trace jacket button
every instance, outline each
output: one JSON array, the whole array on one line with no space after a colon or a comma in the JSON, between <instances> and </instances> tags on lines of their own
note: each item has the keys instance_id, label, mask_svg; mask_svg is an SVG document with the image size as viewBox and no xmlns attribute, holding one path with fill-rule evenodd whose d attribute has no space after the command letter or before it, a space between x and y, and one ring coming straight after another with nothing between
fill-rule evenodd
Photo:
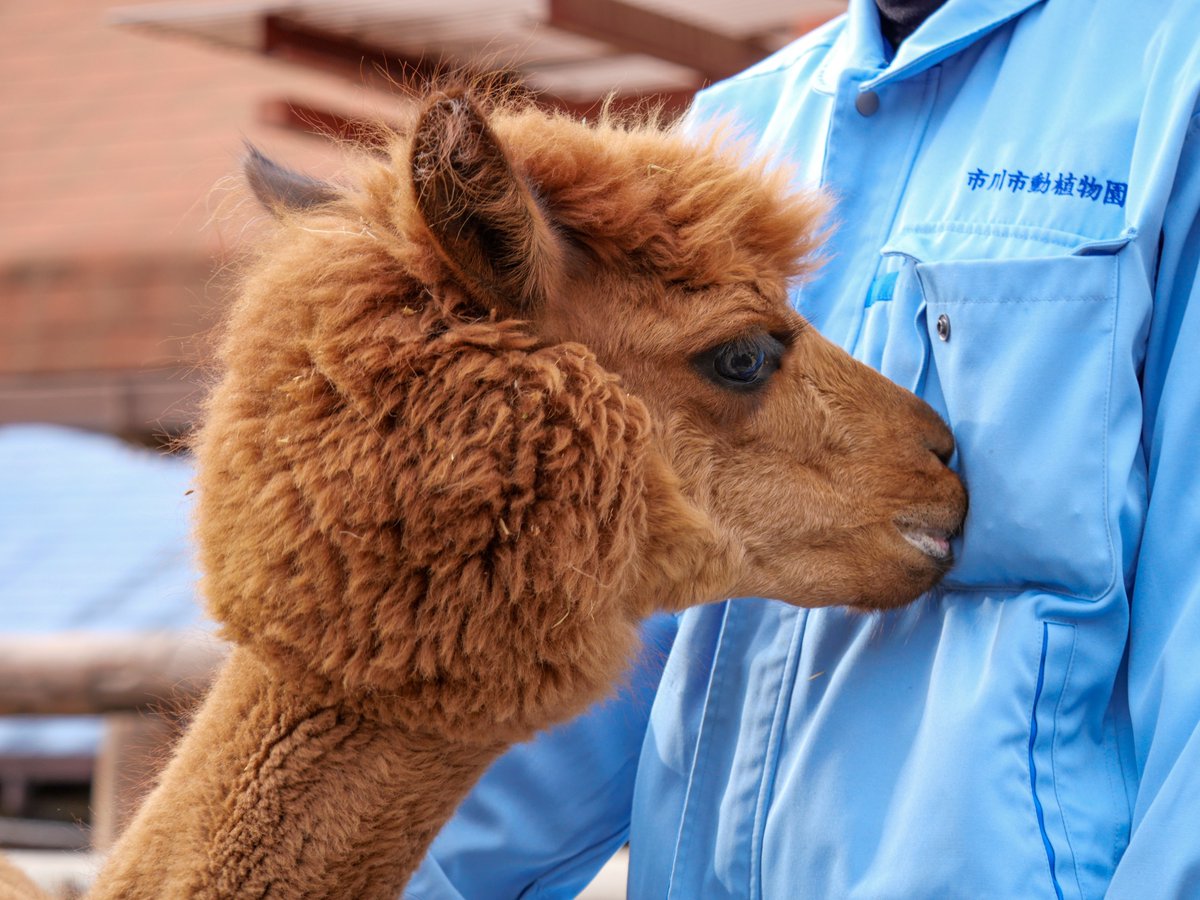
<instances>
[{"instance_id":1,"label":"jacket button","mask_svg":"<svg viewBox=\"0 0 1200 900\"><path fill-rule=\"evenodd\" d=\"M939 339L944 342L949 340L951 332L951 325L949 317L945 314L940 314L936 321L936 329Z\"/></svg>"},{"instance_id":2,"label":"jacket button","mask_svg":"<svg viewBox=\"0 0 1200 900\"><path fill-rule=\"evenodd\" d=\"M873 116L878 110L880 106L880 100L878 94L872 90L858 93L855 100L855 107L858 113L865 117Z\"/></svg>"}]
</instances>

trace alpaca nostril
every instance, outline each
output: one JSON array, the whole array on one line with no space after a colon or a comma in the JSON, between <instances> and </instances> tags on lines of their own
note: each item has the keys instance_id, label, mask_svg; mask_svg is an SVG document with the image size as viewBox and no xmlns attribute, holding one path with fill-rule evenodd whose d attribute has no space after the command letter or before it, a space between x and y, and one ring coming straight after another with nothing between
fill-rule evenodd
<instances>
[{"instance_id":1,"label":"alpaca nostril","mask_svg":"<svg viewBox=\"0 0 1200 900\"><path fill-rule=\"evenodd\" d=\"M948 465L955 449L955 440L949 429L940 423L938 427L926 435L925 445L939 460L944 465Z\"/></svg>"},{"instance_id":2,"label":"alpaca nostril","mask_svg":"<svg viewBox=\"0 0 1200 900\"><path fill-rule=\"evenodd\" d=\"M955 438L947 424L935 410L917 396L909 394L910 408L914 418L914 431L919 443L932 453L942 464L948 466L956 448Z\"/></svg>"}]
</instances>

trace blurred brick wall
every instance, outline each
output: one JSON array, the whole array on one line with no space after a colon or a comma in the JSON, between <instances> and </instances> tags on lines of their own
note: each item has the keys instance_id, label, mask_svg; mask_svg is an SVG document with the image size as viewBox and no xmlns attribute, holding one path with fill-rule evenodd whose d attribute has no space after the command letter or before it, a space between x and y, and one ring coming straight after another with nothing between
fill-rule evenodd
<instances>
[{"instance_id":1,"label":"blurred brick wall","mask_svg":"<svg viewBox=\"0 0 1200 900\"><path fill-rule=\"evenodd\" d=\"M105 24L109 0L50 0L0 4L0 313L0 421L49 421L139 436L178 431L191 419L208 353L206 336L225 301L229 279L221 276L254 209L239 195L236 170L245 137L292 165L326 175L336 169L337 152L328 142L263 125L257 111L266 98L297 96L358 116L386 110L391 100L329 76L189 42L127 32Z\"/></svg>"},{"instance_id":2,"label":"blurred brick wall","mask_svg":"<svg viewBox=\"0 0 1200 900\"><path fill-rule=\"evenodd\" d=\"M54 259L11 261L0 273L0 292L5 298L5 328L0 334L0 374L27 372L64 372L76 370L112 370L131 366L162 366L194 358L193 335L214 303L205 285L211 275L211 265L202 255L143 257L115 255L90 259Z\"/></svg>"},{"instance_id":3,"label":"blurred brick wall","mask_svg":"<svg viewBox=\"0 0 1200 900\"><path fill-rule=\"evenodd\" d=\"M225 295L222 282L214 276L212 259L202 251L139 258L115 252L107 256L7 261L0 270L0 421L47 421L120 434L139 440L170 438L186 430L193 421L202 390L209 334Z\"/></svg>"}]
</instances>

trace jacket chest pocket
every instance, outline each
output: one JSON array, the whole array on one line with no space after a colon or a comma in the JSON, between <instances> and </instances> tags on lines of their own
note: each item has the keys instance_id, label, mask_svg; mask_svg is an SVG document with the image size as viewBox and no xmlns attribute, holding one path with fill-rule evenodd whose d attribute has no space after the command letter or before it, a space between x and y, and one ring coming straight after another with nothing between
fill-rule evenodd
<instances>
[{"instance_id":1,"label":"jacket chest pocket","mask_svg":"<svg viewBox=\"0 0 1200 900\"><path fill-rule=\"evenodd\" d=\"M958 442L958 468L970 494L970 506L956 565L945 582L953 588L1035 587L1091 600L1103 595L1114 582L1116 567L1109 522L1108 445L1119 257L1115 255L1076 256L915 264L916 283L923 296L930 352L925 391L935 406L942 406Z\"/></svg>"}]
</instances>

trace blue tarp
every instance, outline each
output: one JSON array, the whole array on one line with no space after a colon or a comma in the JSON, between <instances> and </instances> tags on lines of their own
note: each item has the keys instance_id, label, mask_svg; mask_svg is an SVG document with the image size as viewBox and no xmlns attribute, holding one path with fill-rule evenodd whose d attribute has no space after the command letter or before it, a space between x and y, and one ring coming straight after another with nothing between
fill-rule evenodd
<instances>
[{"instance_id":1,"label":"blue tarp","mask_svg":"<svg viewBox=\"0 0 1200 900\"><path fill-rule=\"evenodd\" d=\"M61 631L136 632L206 628L196 593L197 575L190 538L192 466L186 455L170 456L131 446L109 436L43 425L0 426L0 632L8 634L47 634ZM0 718L0 753L78 754L94 752L100 733L97 719Z\"/></svg>"}]
</instances>

